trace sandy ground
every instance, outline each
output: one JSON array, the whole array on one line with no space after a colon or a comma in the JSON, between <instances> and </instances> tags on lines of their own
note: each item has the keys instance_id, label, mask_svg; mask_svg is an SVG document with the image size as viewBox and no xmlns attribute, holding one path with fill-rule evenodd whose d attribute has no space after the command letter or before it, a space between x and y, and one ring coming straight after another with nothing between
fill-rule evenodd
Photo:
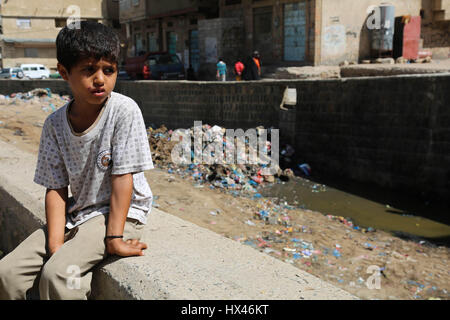
<instances>
[{"instance_id":1,"label":"sandy ground","mask_svg":"<svg viewBox=\"0 0 450 320\"><path fill-rule=\"evenodd\" d=\"M168 173L165 169L157 168L145 173L155 197L154 205L164 211L252 247L289 263L364 299L449 299L450 283L450 272L448 265L450 254L449 248L417 243L401 239L379 230L371 231L354 229L341 217L326 216L320 213L296 209L276 199L241 197L207 185L195 184L192 177L182 172ZM44 97L28 100L12 99L6 100L0 96L0 138L30 153L37 154L41 130L45 119L52 111L50 103L57 108L61 107L66 101L54 94L52 98ZM262 209L273 210L274 218L268 221L263 220L256 214Z\"/></svg>"}]
</instances>

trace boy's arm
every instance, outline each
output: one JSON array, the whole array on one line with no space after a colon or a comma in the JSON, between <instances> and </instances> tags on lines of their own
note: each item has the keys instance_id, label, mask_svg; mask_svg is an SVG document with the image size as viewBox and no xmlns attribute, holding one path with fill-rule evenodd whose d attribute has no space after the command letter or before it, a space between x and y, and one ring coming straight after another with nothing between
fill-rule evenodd
<instances>
[{"instance_id":1,"label":"boy's arm","mask_svg":"<svg viewBox=\"0 0 450 320\"><path fill-rule=\"evenodd\" d=\"M66 209L66 205L68 197L68 187L57 189L46 189L45 204L45 208L48 232L48 247L50 256L52 255L63 245L64 241L65 226L66 222L65 217Z\"/></svg>"},{"instance_id":2,"label":"boy's arm","mask_svg":"<svg viewBox=\"0 0 450 320\"><path fill-rule=\"evenodd\" d=\"M110 209L106 232L107 236L123 235L124 228L126 219L131 202L133 186L133 177L131 173L118 175L111 175L111 186L112 188L110 202ZM124 241L120 238L114 238L112 239L106 239L106 248L108 253L124 256L144 255L142 250L147 248L147 245L135 239Z\"/></svg>"}]
</instances>

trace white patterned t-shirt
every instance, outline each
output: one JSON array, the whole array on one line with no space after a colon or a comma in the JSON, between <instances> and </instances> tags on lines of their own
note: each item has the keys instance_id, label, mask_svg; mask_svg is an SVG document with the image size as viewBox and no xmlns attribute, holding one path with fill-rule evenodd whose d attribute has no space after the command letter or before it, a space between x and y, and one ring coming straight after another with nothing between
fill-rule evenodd
<instances>
[{"instance_id":1,"label":"white patterned t-shirt","mask_svg":"<svg viewBox=\"0 0 450 320\"><path fill-rule=\"evenodd\" d=\"M44 124L41 136L37 164L34 178L34 182L50 189L57 189L69 186L72 194L68 201L66 216L66 227L70 229L98 215L108 213L111 194L111 175L133 173L133 192L130 206L127 216L136 219L145 225L152 206L152 193L143 172L153 168L153 164L146 129L141 110L132 99L116 92L112 92L94 123L82 133L75 133L68 118L68 110L73 100L48 116Z\"/></svg>"}]
</instances>

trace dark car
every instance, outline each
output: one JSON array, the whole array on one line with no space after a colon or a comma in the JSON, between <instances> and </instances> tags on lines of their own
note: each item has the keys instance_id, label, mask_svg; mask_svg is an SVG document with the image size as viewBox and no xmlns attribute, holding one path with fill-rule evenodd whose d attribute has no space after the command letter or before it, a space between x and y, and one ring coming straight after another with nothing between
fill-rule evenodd
<instances>
[{"instance_id":1,"label":"dark car","mask_svg":"<svg viewBox=\"0 0 450 320\"><path fill-rule=\"evenodd\" d=\"M126 59L125 69L130 77L134 79L169 80L181 80L185 79L185 73L184 66L176 54L172 54L165 52L152 52L139 56Z\"/></svg>"},{"instance_id":2,"label":"dark car","mask_svg":"<svg viewBox=\"0 0 450 320\"><path fill-rule=\"evenodd\" d=\"M117 79L120 80L130 80L130 77L126 71L122 69L119 69Z\"/></svg>"},{"instance_id":3,"label":"dark car","mask_svg":"<svg viewBox=\"0 0 450 320\"><path fill-rule=\"evenodd\" d=\"M24 76L23 70L20 68L3 68L2 70L1 68L0 77L2 79L14 79L14 78L18 79L22 79Z\"/></svg>"},{"instance_id":4,"label":"dark car","mask_svg":"<svg viewBox=\"0 0 450 320\"><path fill-rule=\"evenodd\" d=\"M150 55L148 59L149 63L150 71L150 78L158 80L176 80L185 79L185 74L184 65L176 54L170 54L166 53L164 54L160 54Z\"/></svg>"}]
</instances>

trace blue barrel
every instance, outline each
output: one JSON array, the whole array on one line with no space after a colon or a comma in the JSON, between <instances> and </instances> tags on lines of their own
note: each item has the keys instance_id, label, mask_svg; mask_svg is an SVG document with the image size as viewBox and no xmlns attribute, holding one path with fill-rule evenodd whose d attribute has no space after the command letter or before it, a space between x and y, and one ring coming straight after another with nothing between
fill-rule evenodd
<instances>
[{"instance_id":1,"label":"blue barrel","mask_svg":"<svg viewBox=\"0 0 450 320\"><path fill-rule=\"evenodd\" d=\"M392 57L393 47L394 32L395 18L395 6L388 4L382 4L379 6L380 12L380 28L376 28L371 30L371 45L372 57L378 58L379 57Z\"/></svg>"}]
</instances>

